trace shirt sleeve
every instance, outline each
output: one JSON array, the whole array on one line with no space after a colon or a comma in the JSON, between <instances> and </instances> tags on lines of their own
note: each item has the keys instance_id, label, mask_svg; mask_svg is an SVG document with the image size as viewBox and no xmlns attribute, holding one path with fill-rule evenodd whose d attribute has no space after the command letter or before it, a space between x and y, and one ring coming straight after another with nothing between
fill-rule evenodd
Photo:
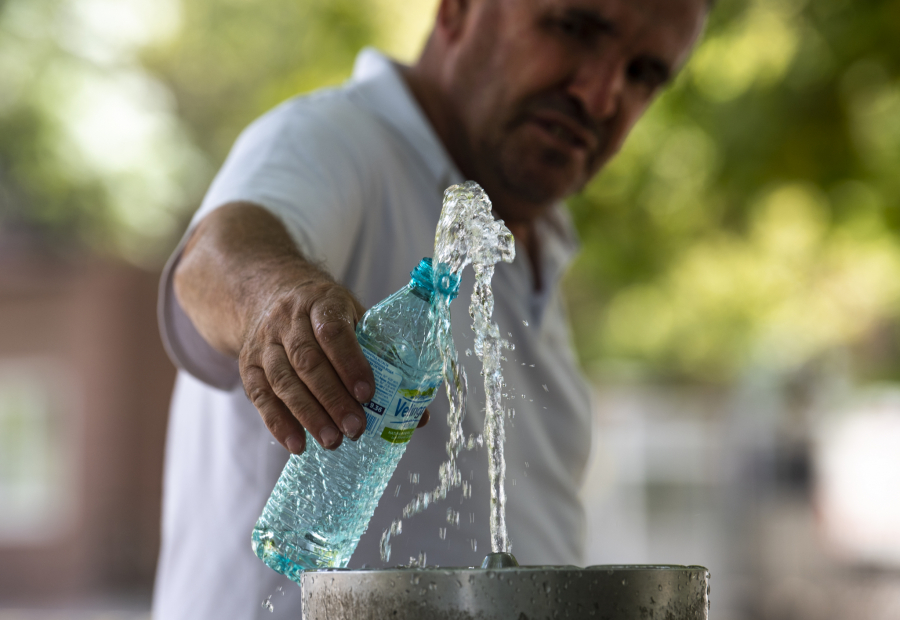
<instances>
[{"instance_id":1,"label":"shirt sleeve","mask_svg":"<svg viewBox=\"0 0 900 620\"><path fill-rule=\"evenodd\" d=\"M237 389L240 384L237 361L216 351L203 339L179 304L173 289L172 276L186 242L196 225L214 210L225 204L240 201L253 203L266 209L281 221L304 256L320 264L340 281L347 267L363 218L364 162L355 147L352 128L359 115L347 102L324 92L320 96L289 101L260 118L243 132L211 186L182 240L166 266L160 283L159 316L161 333L165 347L176 365L207 384L223 390Z\"/></svg>"}]
</instances>

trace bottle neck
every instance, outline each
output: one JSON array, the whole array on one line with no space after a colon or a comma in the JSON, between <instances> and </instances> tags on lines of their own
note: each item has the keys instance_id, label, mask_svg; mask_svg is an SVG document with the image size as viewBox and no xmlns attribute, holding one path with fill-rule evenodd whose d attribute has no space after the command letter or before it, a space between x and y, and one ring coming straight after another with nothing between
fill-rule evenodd
<instances>
[{"instance_id":1,"label":"bottle neck","mask_svg":"<svg viewBox=\"0 0 900 620\"><path fill-rule=\"evenodd\" d=\"M433 267L432 258L426 257L421 260L414 270L410 272L411 278L409 288L413 294L430 304L435 294L446 296L452 301L458 294L460 280L459 275L451 273L448 266L442 263L438 263L436 275Z\"/></svg>"}]
</instances>

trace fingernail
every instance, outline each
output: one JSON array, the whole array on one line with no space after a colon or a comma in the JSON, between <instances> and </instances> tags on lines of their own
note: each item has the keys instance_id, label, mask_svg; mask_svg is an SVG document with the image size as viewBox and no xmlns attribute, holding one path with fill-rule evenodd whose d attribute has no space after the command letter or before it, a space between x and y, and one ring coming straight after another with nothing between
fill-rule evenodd
<instances>
[{"instance_id":1,"label":"fingernail","mask_svg":"<svg viewBox=\"0 0 900 620\"><path fill-rule=\"evenodd\" d=\"M335 444L338 440L340 436L339 432L333 427L329 426L322 430L320 435L322 443L324 447L329 448Z\"/></svg>"},{"instance_id":2,"label":"fingernail","mask_svg":"<svg viewBox=\"0 0 900 620\"><path fill-rule=\"evenodd\" d=\"M354 394L358 402L366 402L371 399L372 395L372 389L371 385L367 382L363 381L359 381L355 386L354 390Z\"/></svg>"},{"instance_id":3,"label":"fingernail","mask_svg":"<svg viewBox=\"0 0 900 620\"><path fill-rule=\"evenodd\" d=\"M300 438L296 435L290 435L285 441L287 448L290 452L294 454L299 455L303 452L304 446Z\"/></svg>"},{"instance_id":4,"label":"fingernail","mask_svg":"<svg viewBox=\"0 0 900 620\"><path fill-rule=\"evenodd\" d=\"M363 423L359 416L354 414L349 414L344 419L342 424L343 426L344 434L352 438L356 436L363 426Z\"/></svg>"}]
</instances>

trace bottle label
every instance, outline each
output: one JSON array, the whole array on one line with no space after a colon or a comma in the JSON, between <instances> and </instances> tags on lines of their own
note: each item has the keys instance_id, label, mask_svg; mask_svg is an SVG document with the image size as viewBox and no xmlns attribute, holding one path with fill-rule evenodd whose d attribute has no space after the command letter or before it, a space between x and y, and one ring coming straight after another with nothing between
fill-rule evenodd
<instances>
[{"instance_id":1,"label":"bottle label","mask_svg":"<svg viewBox=\"0 0 900 620\"><path fill-rule=\"evenodd\" d=\"M363 345L362 350L372 368L375 378L375 395L370 401L362 405L366 412L367 421L365 435L379 437L391 443L404 443L409 441L425 410L435 397L441 382L421 385L414 389L400 389L403 376L401 371L379 357Z\"/></svg>"}]
</instances>

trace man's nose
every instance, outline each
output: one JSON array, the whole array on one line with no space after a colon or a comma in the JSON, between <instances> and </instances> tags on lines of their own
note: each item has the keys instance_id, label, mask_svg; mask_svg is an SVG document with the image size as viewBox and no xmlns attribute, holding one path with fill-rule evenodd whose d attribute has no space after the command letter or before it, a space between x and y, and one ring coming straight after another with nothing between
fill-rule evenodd
<instances>
[{"instance_id":1,"label":"man's nose","mask_svg":"<svg viewBox=\"0 0 900 620\"><path fill-rule=\"evenodd\" d=\"M601 121L613 117L618 111L626 82L626 70L624 62L610 55L586 60L580 64L571 81L568 88L569 94L578 99L591 117L596 120Z\"/></svg>"}]
</instances>

